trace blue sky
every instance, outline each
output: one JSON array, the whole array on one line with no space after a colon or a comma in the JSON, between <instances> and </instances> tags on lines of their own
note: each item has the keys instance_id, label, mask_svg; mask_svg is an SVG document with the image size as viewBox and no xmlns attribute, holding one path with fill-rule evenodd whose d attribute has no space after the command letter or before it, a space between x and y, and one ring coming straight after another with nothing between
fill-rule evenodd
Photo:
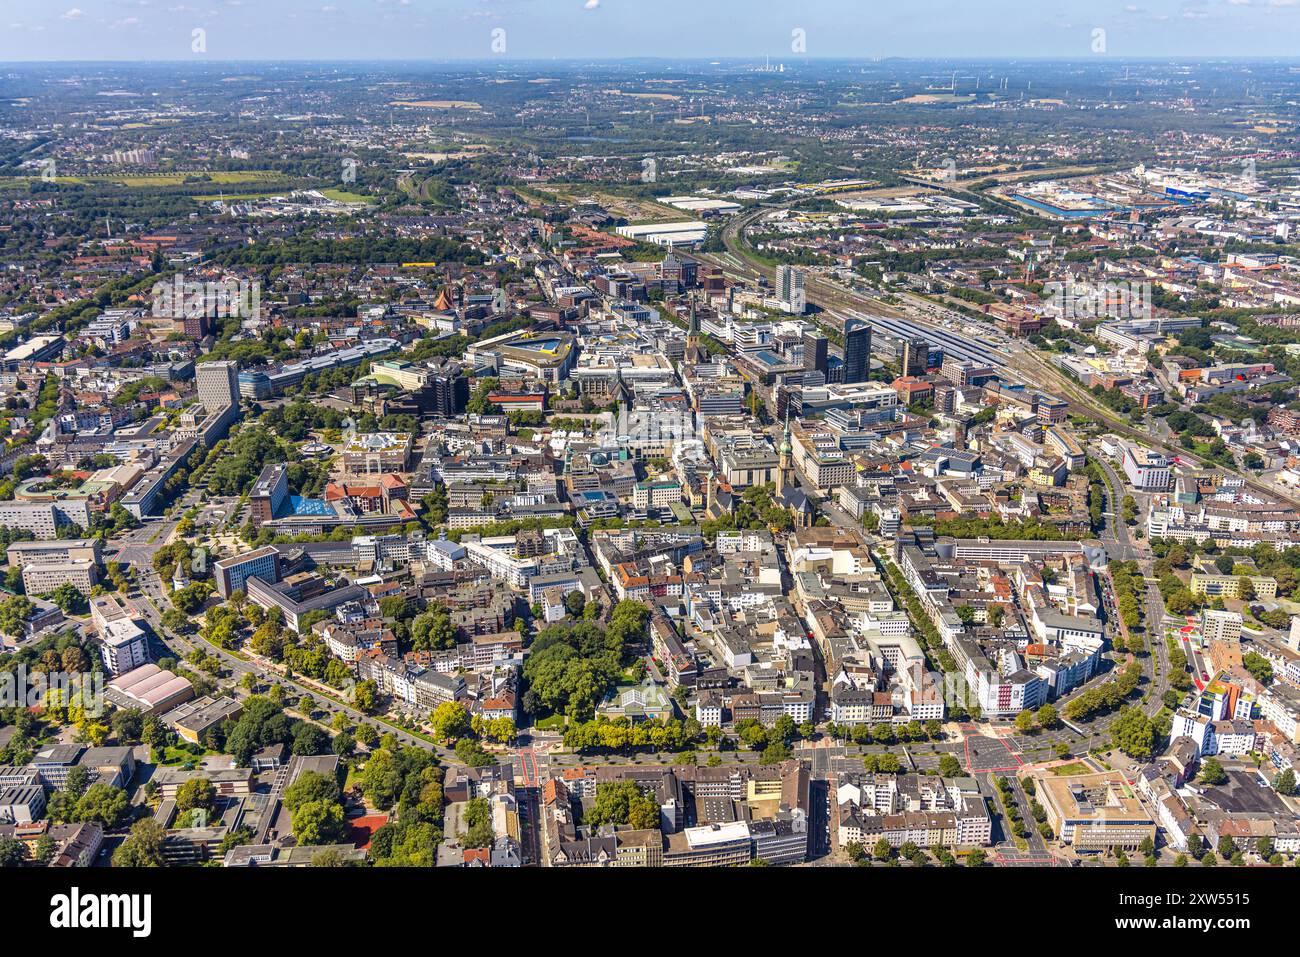
<instances>
[{"instance_id":1,"label":"blue sky","mask_svg":"<svg viewBox=\"0 0 1300 957\"><path fill-rule=\"evenodd\" d=\"M208 59L479 59L493 57L493 30L504 30L504 57L524 59L602 56L759 57L792 60L792 31L804 30L807 56L1002 57L1094 57L1094 30L1104 29L1107 56L1300 56L1300 0L764 0L4 0L0 5L0 61L88 59L145 60L192 59L192 31L205 29Z\"/></svg>"}]
</instances>

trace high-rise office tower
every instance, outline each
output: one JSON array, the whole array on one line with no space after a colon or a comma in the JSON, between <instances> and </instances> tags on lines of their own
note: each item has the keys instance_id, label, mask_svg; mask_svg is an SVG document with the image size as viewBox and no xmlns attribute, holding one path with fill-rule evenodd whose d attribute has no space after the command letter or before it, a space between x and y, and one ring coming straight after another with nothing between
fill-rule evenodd
<instances>
[{"instance_id":1,"label":"high-rise office tower","mask_svg":"<svg viewBox=\"0 0 1300 957\"><path fill-rule=\"evenodd\" d=\"M197 364L195 373L198 398L206 410L214 411L230 406L239 406L238 364L233 361L215 361Z\"/></svg>"},{"instance_id":2,"label":"high-rise office tower","mask_svg":"<svg viewBox=\"0 0 1300 957\"><path fill-rule=\"evenodd\" d=\"M448 418L457 416L464 410L469 398L468 379L459 363L447 359L429 378L427 389L429 396L427 409L437 416Z\"/></svg>"},{"instance_id":3,"label":"high-rise office tower","mask_svg":"<svg viewBox=\"0 0 1300 957\"><path fill-rule=\"evenodd\" d=\"M804 370L808 372L816 371L824 374L827 370L828 348L828 341L825 336L814 333L804 335L803 344Z\"/></svg>"},{"instance_id":4,"label":"high-rise office tower","mask_svg":"<svg viewBox=\"0 0 1300 957\"><path fill-rule=\"evenodd\" d=\"M922 338L911 338L904 341L901 368L902 376L921 377L925 375L928 370L929 356L930 351L928 342Z\"/></svg>"},{"instance_id":5,"label":"high-rise office tower","mask_svg":"<svg viewBox=\"0 0 1300 957\"><path fill-rule=\"evenodd\" d=\"M249 520L253 527L260 529L262 525L273 520L280 510L288 493L287 474L288 466L285 462L266 465L249 492Z\"/></svg>"},{"instance_id":6,"label":"high-rise office tower","mask_svg":"<svg viewBox=\"0 0 1300 957\"><path fill-rule=\"evenodd\" d=\"M806 299L804 287L804 276L802 270L789 265L780 265L777 271L777 296L786 311L795 314L803 314L806 310Z\"/></svg>"},{"instance_id":7,"label":"high-rise office tower","mask_svg":"<svg viewBox=\"0 0 1300 957\"><path fill-rule=\"evenodd\" d=\"M845 325L844 366L843 382L847 384L866 382L869 377L872 340L872 328L870 324L861 320L849 319Z\"/></svg>"}]
</instances>

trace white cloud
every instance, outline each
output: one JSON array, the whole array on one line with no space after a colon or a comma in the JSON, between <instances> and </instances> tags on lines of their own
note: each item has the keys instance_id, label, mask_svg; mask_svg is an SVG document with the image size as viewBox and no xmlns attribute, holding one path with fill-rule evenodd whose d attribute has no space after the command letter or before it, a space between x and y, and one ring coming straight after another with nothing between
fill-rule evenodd
<instances>
[{"instance_id":1,"label":"white cloud","mask_svg":"<svg viewBox=\"0 0 1300 957\"><path fill-rule=\"evenodd\" d=\"M584 9L589 10L593 10L597 9L600 5L600 0L586 0L584 5Z\"/></svg>"},{"instance_id":2,"label":"white cloud","mask_svg":"<svg viewBox=\"0 0 1300 957\"><path fill-rule=\"evenodd\" d=\"M83 19L85 13L79 8L74 7L60 15L60 19L72 21Z\"/></svg>"}]
</instances>

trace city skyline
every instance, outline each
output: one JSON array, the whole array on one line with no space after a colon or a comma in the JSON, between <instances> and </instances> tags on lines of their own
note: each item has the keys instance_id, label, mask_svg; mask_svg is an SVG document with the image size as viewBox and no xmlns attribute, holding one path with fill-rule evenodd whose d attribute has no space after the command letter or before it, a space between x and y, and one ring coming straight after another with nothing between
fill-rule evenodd
<instances>
[{"instance_id":1,"label":"city skyline","mask_svg":"<svg viewBox=\"0 0 1300 957\"><path fill-rule=\"evenodd\" d=\"M890 6L856 0L4 0L0 57L0 873L22 872L4 902L17 927L193 935L196 900L224 905L234 944L375 936L376 915L432 914L430 887L468 888L481 868L567 891L600 867L609 886L715 869L702 893L672 901L715 910L715 890L799 882L801 904L819 876L892 895L879 924L917 945L937 920L1028 941L1065 922L1077 939L1144 928L1235 932L1286 919L1272 871L1300 863L1300 0L914 0ZM542 926L593 936L568 897L553 911L532 893L492 902L530 944ZM325 916L235 887L249 868L253 883L374 905ZM809 944L841 915L814 924L791 915Z\"/></svg>"}]
</instances>

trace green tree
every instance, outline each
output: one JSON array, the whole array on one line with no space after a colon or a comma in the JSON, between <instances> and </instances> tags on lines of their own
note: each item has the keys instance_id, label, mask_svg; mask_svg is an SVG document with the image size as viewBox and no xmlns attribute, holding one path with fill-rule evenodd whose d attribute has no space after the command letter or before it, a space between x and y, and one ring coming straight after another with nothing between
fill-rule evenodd
<instances>
[{"instance_id":1,"label":"green tree","mask_svg":"<svg viewBox=\"0 0 1300 957\"><path fill-rule=\"evenodd\" d=\"M1243 665L1250 674L1261 684L1267 684L1271 682L1274 674L1272 664L1268 659L1255 652L1245 652L1243 656Z\"/></svg>"},{"instance_id":2,"label":"green tree","mask_svg":"<svg viewBox=\"0 0 1300 957\"><path fill-rule=\"evenodd\" d=\"M36 841L32 855L33 859L40 864L47 865L55 857L59 850L58 842L46 832Z\"/></svg>"},{"instance_id":3,"label":"green tree","mask_svg":"<svg viewBox=\"0 0 1300 957\"><path fill-rule=\"evenodd\" d=\"M361 785L363 793L370 803L382 810L387 810L395 804L401 793L404 777L401 764L390 748L384 747L379 750L371 753L361 773Z\"/></svg>"},{"instance_id":4,"label":"green tree","mask_svg":"<svg viewBox=\"0 0 1300 957\"><path fill-rule=\"evenodd\" d=\"M454 648L457 638L457 630L452 622L449 611L445 606L437 605L432 608L416 616L410 626L410 634L413 648L418 651L441 650Z\"/></svg>"},{"instance_id":5,"label":"green tree","mask_svg":"<svg viewBox=\"0 0 1300 957\"><path fill-rule=\"evenodd\" d=\"M63 790L67 792L73 799L80 799L92 782L92 771L84 765L77 765L70 770L66 778Z\"/></svg>"},{"instance_id":6,"label":"green tree","mask_svg":"<svg viewBox=\"0 0 1300 957\"><path fill-rule=\"evenodd\" d=\"M177 790L176 799L177 809L183 813L195 809L200 809L209 813L213 810L217 794L216 788L208 778L196 777L184 782Z\"/></svg>"},{"instance_id":7,"label":"green tree","mask_svg":"<svg viewBox=\"0 0 1300 957\"><path fill-rule=\"evenodd\" d=\"M368 748L373 748L378 744L380 737L378 731L370 724L362 723L357 728L355 734L357 740Z\"/></svg>"},{"instance_id":8,"label":"green tree","mask_svg":"<svg viewBox=\"0 0 1300 957\"><path fill-rule=\"evenodd\" d=\"M468 710L464 705L458 702L444 702L435 708L430 717L430 723L434 731L442 740L447 741L459 738L469 733L471 729L471 722Z\"/></svg>"},{"instance_id":9,"label":"green tree","mask_svg":"<svg viewBox=\"0 0 1300 957\"><path fill-rule=\"evenodd\" d=\"M87 606L86 598L76 586L68 582L63 582L50 595L50 600L56 604L64 614L69 616L82 613Z\"/></svg>"},{"instance_id":10,"label":"green tree","mask_svg":"<svg viewBox=\"0 0 1300 957\"><path fill-rule=\"evenodd\" d=\"M318 800L301 804L291 817L293 835L300 846L311 846L336 843L342 838L345 830L345 821L343 807L337 802Z\"/></svg>"},{"instance_id":11,"label":"green tree","mask_svg":"<svg viewBox=\"0 0 1300 957\"><path fill-rule=\"evenodd\" d=\"M1296 779L1294 771L1288 767L1275 776L1273 782L1273 788L1278 794L1289 796L1294 794L1296 789Z\"/></svg>"},{"instance_id":12,"label":"green tree","mask_svg":"<svg viewBox=\"0 0 1300 957\"><path fill-rule=\"evenodd\" d=\"M354 753L356 745L356 740L353 734L349 731L343 731L334 736L331 742L331 751L336 755L342 758L350 757Z\"/></svg>"},{"instance_id":13,"label":"green tree","mask_svg":"<svg viewBox=\"0 0 1300 957\"><path fill-rule=\"evenodd\" d=\"M127 837L113 854L112 863L114 867L165 867L163 848L166 832L165 828L152 817L146 817L136 822Z\"/></svg>"},{"instance_id":14,"label":"green tree","mask_svg":"<svg viewBox=\"0 0 1300 957\"><path fill-rule=\"evenodd\" d=\"M605 824L628 825L640 829L658 828L660 823L660 808L654 798L644 793L633 780L599 783L592 809L585 815L584 822L594 826Z\"/></svg>"},{"instance_id":15,"label":"green tree","mask_svg":"<svg viewBox=\"0 0 1300 957\"><path fill-rule=\"evenodd\" d=\"M760 757L761 761L764 765L779 765L791 759L792 753L790 747L782 740L773 740L764 748Z\"/></svg>"},{"instance_id":16,"label":"green tree","mask_svg":"<svg viewBox=\"0 0 1300 957\"><path fill-rule=\"evenodd\" d=\"M137 709L122 709L115 711L110 719L110 725L119 744L126 745L132 745L142 743L143 724L144 720L142 712Z\"/></svg>"},{"instance_id":17,"label":"green tree","mask_svg":"<svg viewBox=\"0 0 1300 957\"><path fill-rule=\"evenodd\" d=\"M1036 714L1037 722L1040 727L1050 730L1056 728L1059 724L1059 715L1056 707L1049 703L1045 703L1038 710Z\"/></svg>"},{"instance_id":18,"label":"green tree","mask_svg":"<svg viewBox=\"0 0 1300 957\"><path fill-rule=\"evenodd\" d=\"M356 684L353 689L353 704L356 709L366 714L372 714L375 710L378 694L377 683L373 680L365 680Z\"/></svg>"},{"instance_id":19,"label":"green tree","mask_svg":"<svg viewBox=\"0 0 1300 957\"><path fill-rule=\"evenodd\" d=\"M28 860L28 853L25 844L11 837L0 837L0 868L14 868L22 866Z\"/></svg>"},{"instance_id":20,"label":"green tree","mask_svg":"<svg viewBox=\"0 0 1300 957\"><path fill-rule=\"evenodd\" d=\"M291 814L303 805L312 802L337 803L341 802L341 793L337 780L330 776L310 770L302 772L284 792L283 803Z\"/></svg>"},{"instance_id":21,"label":"green tree","mask_svg":"<svg viewBox=\"0 0 1300 957\"><path fill-rule=\"evenodd\" d=\"M242 767L247 767L255 753L275 744L291 744L293 725L279 704L265 696L255 695L244 699L244 711L227 736L224 747L225 751L235 757L236 763Z\"/></svg>"},{"instance_id":22,"label":"green tree","mask_svg":"<svg viewBox=\"0 0 1300 957\"><path fill-rule=\"evenodd\" d=\"M1156 741L1156 730L1151 720L1139 708L1130 706L1122 709L1112 724L1110 731L1113 745L1134 759L1145 761L1150 759Z\"/></svg>"},{"instance_id":23,"label":"green tree","mask_svg":"<svg viewBox=\"0 0 1300 957\"><path fill-rule=\"evenodd\" d=\"M125 822L130 812L129 799L124 790L98 782L89 786L83 796L77 801L74 813L74 819L79 822L91 822L98 823L106 829L116 828Z\"/></svg>"},{"instance_id":24,"label":"green tree","mask_svg":"<svg viewBox=\"0 0 1300 957\"><path fill-rule=\"evenodd\" d=\"M476 797L468 801L462 814L466 830L461 839L462 846L473 848L482 848L491 846L495 838L495 833L492 825L490 805L486 798Z\"/></svg>"},{"instance_id":25,"label":"green tree","mask_svg":"<svg viewBox=\"0 0 1300 957\"><path fill-rule=\"evenodd\" d=\"M23 633L25 623L35 610L35 604L25 596L18 595L9 597L0 603L0 633L19 638Z\"/></svg>"},{"instance_id":26,"label":"green tree","mask_svg":"<svg viewBox=\"0 0 1300 957\"><path fill-rule=\"evenodd\" d=\"M1224 785L1228 780L1228 775L1217 758L1209 757L1202 762L1198 778L1202 783L1212 786Z\"/></svg>"},{"instance_id":27,"label":"green tree","mask_svg":"<svg viewBox=\"0 0 1300 957\"><path fill-rule=\"evenodd\" d=\"M306 721L301 721L293 726L291 751L294 756L306 756L322 754L329 750L330 744L330 737L325 731L316 725Z\"/></svg>"}]
</instances>

